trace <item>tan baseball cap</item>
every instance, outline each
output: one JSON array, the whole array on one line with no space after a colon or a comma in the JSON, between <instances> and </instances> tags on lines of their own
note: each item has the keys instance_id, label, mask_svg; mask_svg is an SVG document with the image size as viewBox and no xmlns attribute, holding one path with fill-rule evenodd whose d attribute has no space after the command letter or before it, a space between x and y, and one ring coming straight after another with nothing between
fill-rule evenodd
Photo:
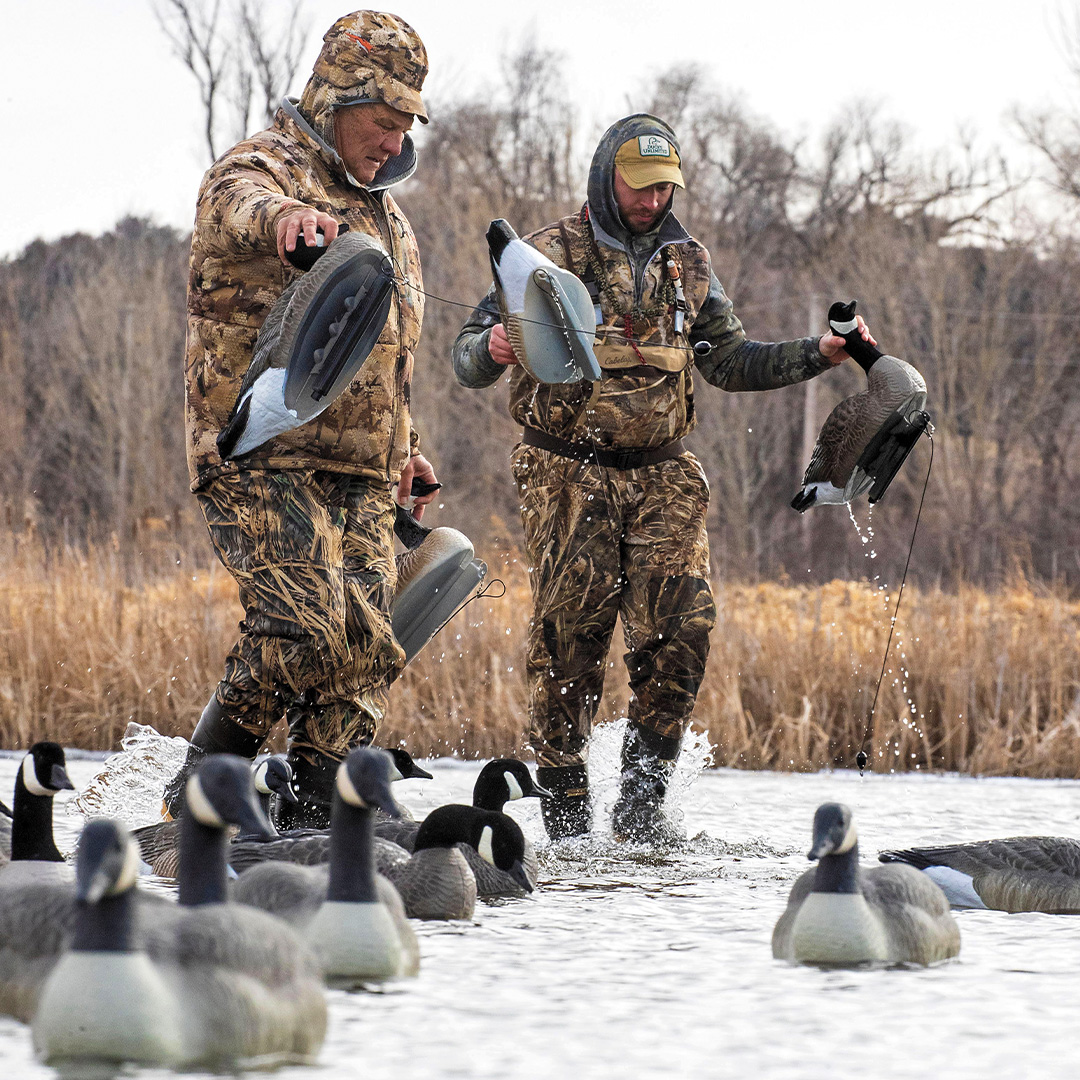
<instances>
[{"instance_id":1,"label":"tan baseball cap","mask_svg":"<svg viewBox=\"0 0 1080 1080\"><path fill-rule=\"evenodd\" d=\"M673 144L663 135L651 133L637 136L622 144L616 153L614 163L621 177L631 188L638 189L661 183L671 183L685 189L685 184L680 167L680 157Z\"/></svg>"}]
</instances>

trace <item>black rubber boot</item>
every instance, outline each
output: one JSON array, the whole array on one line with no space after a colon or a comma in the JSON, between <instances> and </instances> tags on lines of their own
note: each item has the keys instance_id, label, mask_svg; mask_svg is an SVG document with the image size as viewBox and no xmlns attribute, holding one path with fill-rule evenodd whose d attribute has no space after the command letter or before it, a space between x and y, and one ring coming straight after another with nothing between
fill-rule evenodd
<instances>
[{"instance_id":1,"label":"black rubber boot","mask_svg":"<svg viewBox=\"0 0 1080 1080\"><path fill-rule=\"evenodd\" d=\"M166 784L163 797L164 808L172 819L178 819L184 813L186 783L189 776L209 753L229 753L251 759L257 754L264 740L240 727L218 702L215 694L206 705L191 737L186 759L180 769Z\"/></svg>"},{"instance_id":2,"label":"black rubber boot","mask_svg":"<svg viewBox=\"0 0 1080 1080\"><path fill-rule=\"evenodd\" d=\"M591 829L591 811L587 772L585 764L559 767L537 767L537 782L551 792L551 797L540 800L545 829L552 840L568 838L589 833Z\"/></svg>"},{"instance_id":3,"label":"black rubber boot","mask_svg":"<svg viewBox=\"0 0 1080 1080\"><path fill-rule=\"evenodd\" d=\"M673 773L682 740L663 736L638 724L630 723L627 728L622 750L622 771L620 781L620 793L612 810L612 831L616 839L651 842L671 840L675 834L662 813L669 780Z\"/></svg>"},{"instance_id":4,"label":"black rubber boot","mask_svg":"<svg viewBox=\"0 0 1080 1080\"><path fill-rule=\"evenodd\" d=\"M294 805L280 798L275 799L275 824L279 830L306 828L315 829L327 829L330 825L333 793L340 761L320 755L313 761L291 750L287 753L287 760L294 773L294 785L299 801Z\"/></svg>"}]
</instances>

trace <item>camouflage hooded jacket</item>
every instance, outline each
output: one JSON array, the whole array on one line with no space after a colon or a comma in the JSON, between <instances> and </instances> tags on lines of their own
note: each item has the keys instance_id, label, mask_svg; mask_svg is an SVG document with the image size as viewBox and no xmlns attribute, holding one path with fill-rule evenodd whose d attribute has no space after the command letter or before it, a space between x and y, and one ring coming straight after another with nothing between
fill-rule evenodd
<instances>
[{"instance_id":1,"label":"camouflage hooded jacket","mask_svg":"<svg viewBox=\"0 0 1080 1080\"><path fill-rule=\"evenodd\" d=\"M589 174L588 200L582 212L565 218L524 238L557 264L584 278L591 253L608 287L599 291L601 321L597 328L597 354L605 374L597 390L593 383L541 384L521 366L510 366L510 413L516 421L572 442L592 437L599 445L630 449L658 447L686 435L695 427L693 367L709 382L728 391L768 390L811 378L829 367L812 337L778 344L749 341L712 269L708 251L691 237L669 210L651 233L636 236L625 227L617 210L612 177L616 150L629 139L657 132L679 147L668 125L644 113L618 121L604 135L595 152ZM453 349L454 370L460 384L475 388L492 385L506 369L493 361L487 347L491 328L501 319L494 285L460 332ZM687 309L682 333L676 332L674 307L665 300L667 251L679 269ZM705 358L694 355L692 345L707 340L714 348Z\"/></svg>"},{"instance_id":2,"label":"camouflage hooded jacket","mask_svg":"<svg viewBox=\"0 0 1080 1080\"><path fill-rule=\"evenodd\" d=\"M240 467L219 457L215 440L226 423L251 357L259 328L282 290L299 272L285 266L276 253L276 221L283 214L309 205L381 240L401 279L382 335L350 387L315 420L271 440L243 458L243 469L321 469L395 481L416 442L410 418L410 381L424 311L420 258L412 228L386 188L409 177L415 169L415 149L407 135L400 156L389 159L372 182L363 187L354 184L333 147L332 108L347 101L376 99L336 57L330 32L300 102L284 101L271 127L232 147L205 175L199 193L190 254L186 359L187 448L192 487L197 490L218 475Z\"/></svg>"}]
</instances>

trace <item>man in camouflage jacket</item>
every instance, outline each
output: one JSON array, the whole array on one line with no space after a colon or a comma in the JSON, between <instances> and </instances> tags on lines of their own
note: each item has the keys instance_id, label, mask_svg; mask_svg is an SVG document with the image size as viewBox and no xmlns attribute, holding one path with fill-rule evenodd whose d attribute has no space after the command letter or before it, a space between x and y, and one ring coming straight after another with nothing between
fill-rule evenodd
<instances>
[{"instance_id":1,"label":"man in camouflage jacket","mask_svg":"<svg viewBox=\"0 0 1080 1080\"><path fill-rule=\"evenodd\" d=\"M412 175L417 159L408 131L414 119L428 120L419 92L428 68L425 48L413 29L397 16L361 10L339 19L329 31L300 100L285 100L270 127L233 147L209 169L200 188L191 246L186 371L189 470L217 555L239 584L245 615L239 639L226 659L225 672L194 733L188 762L166 790L166 804L180 809L184 777L205 751L228 751L252 758L280 717L289 721L289 754L301 795L300 823L323 824L328 812L336 765L354 744L372 739L385 708L388 685L402 669L405 656L390 630L389 613L395 582L392 485L400 479L399 498L408 497L413 477L434 481L432 468L419 452L409 410L413 359L424 313L420 261L412 229L387 189ZM399 279L386 325L371 354L348 389L316 419L265 443L237 460L221 460L216 442L234 404L260 328L271 306L298 273L287 260L300 234L312 245L319 230L331 242L341 222L381 240Z\"/></svg>"},{"instance_id":2,"label":"man in camouflage jacket","mask_svg":"<svg viewBox=\"0 0 1080 1080\"><path fill-rule=\"evenodd\" d=\"M768 390L811 378L846 358L842 340L831 335L781 343L749 342L713 270L708 251L685 231L671 210L675 186L683 187L678 141L666 123L641 113L619 121L604 134L591 161L587 201L580 211L525 238L541 252L585 281L596 305L600 383L541 384L519 365L502 324L494 285L461 331L452 352L458 382L476 388L491 385L509 369L511 416L525 428L523 442L512 453L512 471L518 486L534 606L528 636L531 742L537 757L539 781L557 796L544 802L545 822L552 837L585 833L590 825L586 764L588 738L601 695L616 616L623 618L631 696L620 792L612 820L616 836L652 839L662 828L662 802L705 668L715 616L705 521L710 492L700 464L681 441L696 425L692 368L708 382L728 391Z\"/></svg>"}]
</instances>

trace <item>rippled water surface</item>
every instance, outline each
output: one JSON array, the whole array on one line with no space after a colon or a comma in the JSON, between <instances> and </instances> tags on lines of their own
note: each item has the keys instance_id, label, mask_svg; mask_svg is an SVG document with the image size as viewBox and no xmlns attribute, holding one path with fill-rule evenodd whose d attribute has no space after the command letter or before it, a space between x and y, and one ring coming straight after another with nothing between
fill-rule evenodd
<instances>
[{"instance_id":1,"label":"rippled water surface","mask_svg":"<svg viewBox=\"0 0 1080 1080\"><path fill-rule=\"evenodd\" d=\"M1080 973L1080 919L1059 916L958 912L963 941L960 959L932 969L829 971L789 966L771 959L770 935L794 878L805 868L812 812L825 799L845 800L855 812L865 862L883 848L944 839L967 840L1029 832L1077 835L1080 783L922 776L795 775L699 770L701 747L684 755L682 806L689 841L681 848L663 852L612 843L600 819L590 840L547 846L535 800L510 804L509 810L540 846L543 886L534 899L479 906L471 924L417 923L423 957L420 977L374 993L331 992L328 1038L314 1067L281 1069L278 1078L538 1078L546 1075L621 1078L664 1074L671 1077L1074 1077L1080 1060L1075 1024ZM419 815L445 801L467 801L479 764L444 760L428 763L435 780L398 784L399 799ZM33 1060L26 1027L0 1019L0 1077L47 1077L55 1074ZM602 810L612 800L616 732L599 735L593 759ZM80 819L56 808L61 848L73 838ZM82 759L70 769L77 787L87 783L102 763ZM0 790L10 793L17 761L0 759ZM123 1075L158 1076L157 1070L134 1070Z\"/></svg>"}]
</instances>

